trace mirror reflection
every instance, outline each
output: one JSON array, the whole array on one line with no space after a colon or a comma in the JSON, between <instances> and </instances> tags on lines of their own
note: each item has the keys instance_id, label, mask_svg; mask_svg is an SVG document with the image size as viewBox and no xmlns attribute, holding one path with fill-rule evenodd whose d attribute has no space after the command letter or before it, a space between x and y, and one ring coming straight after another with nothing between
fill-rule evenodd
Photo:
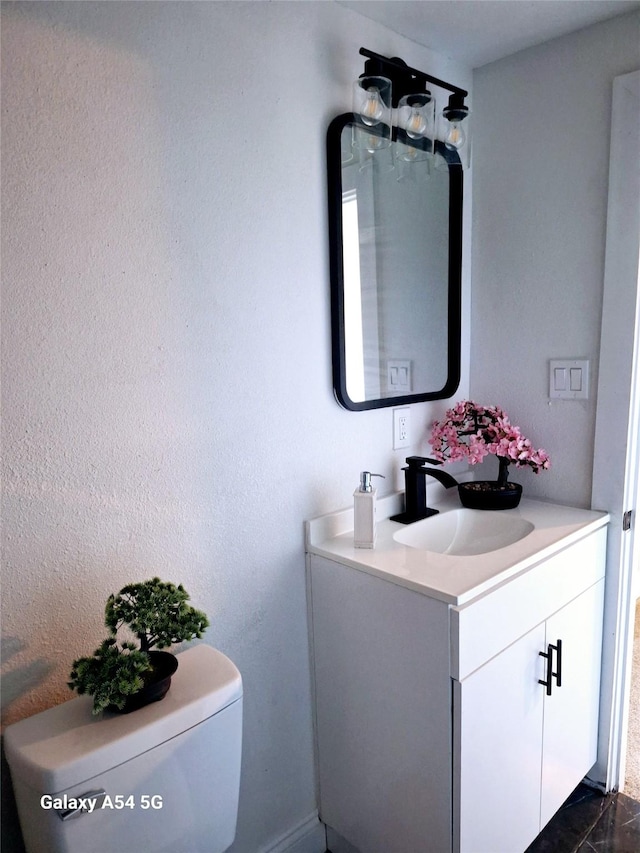
<instances>
[{"instance_id":1,"label":"mirror reflection","mask_svg":"<svg viewBox=\"0 0 640 853\"><path fill-rule=\"evenodd\" d=\"M462 175L443 146L432 156L405 137L379 148L377 135L349 114L334 120L328 135L334 354L334 387L339 403L354 410L452 396L459 381L460 311L460 263Z\"/></svg>"}]
</instances>

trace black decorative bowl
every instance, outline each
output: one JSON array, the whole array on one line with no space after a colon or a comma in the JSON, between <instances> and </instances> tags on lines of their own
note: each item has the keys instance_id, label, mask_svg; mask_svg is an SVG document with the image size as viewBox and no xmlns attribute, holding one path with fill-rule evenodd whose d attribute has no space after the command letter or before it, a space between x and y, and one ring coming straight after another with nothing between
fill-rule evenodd
<instances>
[{"instance_id":1,"label":"black decorative bowl","mask_svg":"<svg viewBox=\"0 0 640 853\"><path fill-rule=\"evenodd\" d=\"M496 481L473 481L459 484L458 490L462 506L472 509L491 510L499 510L512 509L518 506L522 495L522 485L514 483L508 483L506 487L499 487Z\"/></svg>"}]
</instances>

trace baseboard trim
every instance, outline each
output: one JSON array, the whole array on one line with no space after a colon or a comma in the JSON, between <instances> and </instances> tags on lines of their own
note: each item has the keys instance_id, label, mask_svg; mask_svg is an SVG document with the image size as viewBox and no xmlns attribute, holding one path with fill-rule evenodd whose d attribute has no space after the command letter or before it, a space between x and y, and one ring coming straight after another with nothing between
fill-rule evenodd
<instances>
[{"instance_id":1,"label":"baseboard trim","mask_svg":"<svg viewBox=\"0 0 640 853\"><path fill-rule=\"evenodd\" d=\"M325 825L320 822L317 810L310 815L297 825L261 851L261 853L327 853Z\"/></svg>"},{"instance_id":2,"label":"baseboard trim","mask_svg":"<svg viewBox=\"0 0 640 853\"><path fill-rule=\"evenodd\" d=\"M343 838L334 830L328 826L326 827L327 843L327 849L333 853L360 853L357 849Z\"/></svg>"}]
</instances>

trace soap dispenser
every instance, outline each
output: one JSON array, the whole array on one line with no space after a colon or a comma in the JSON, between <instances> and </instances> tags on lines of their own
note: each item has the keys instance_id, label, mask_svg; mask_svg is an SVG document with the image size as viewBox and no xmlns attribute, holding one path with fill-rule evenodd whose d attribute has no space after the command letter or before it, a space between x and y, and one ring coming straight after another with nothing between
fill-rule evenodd
<instances>
[{"instance_id":1,"label":"soap dispenser","mask_svg":"<svg viewBox=\"0 0 640 853\"><path fill-rule=\"evenodd\" d=\"M376 500L377 492L371 483L371 477L375 476L384 478L384 476L366 471L360 473L360 485L354 492L354 548L374 548L376 535Z\"/></svg>"}]
</instances>

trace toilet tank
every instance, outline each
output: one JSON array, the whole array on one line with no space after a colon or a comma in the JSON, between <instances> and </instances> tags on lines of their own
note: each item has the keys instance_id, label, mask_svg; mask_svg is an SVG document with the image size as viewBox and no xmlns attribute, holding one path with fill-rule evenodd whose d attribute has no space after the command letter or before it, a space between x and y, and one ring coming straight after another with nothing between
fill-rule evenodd
<instances>
[{"instance_id":1,"label":"toilet tank","mask_svg":"<svg viewBox=\"0 0 640 853\"><path fill-rule=\"evenodd\" d=\"M5 750L10 769L27 853L181 853L221 853L231 845L235 836L239 791L242 727L242 680L237 668L225 655L207 645L198 645L178 655L179 665L165 699L128 714L103 713L93 717L91 697L79 697L7 727L5 734Z\"/></svg>"}]
</instances>

